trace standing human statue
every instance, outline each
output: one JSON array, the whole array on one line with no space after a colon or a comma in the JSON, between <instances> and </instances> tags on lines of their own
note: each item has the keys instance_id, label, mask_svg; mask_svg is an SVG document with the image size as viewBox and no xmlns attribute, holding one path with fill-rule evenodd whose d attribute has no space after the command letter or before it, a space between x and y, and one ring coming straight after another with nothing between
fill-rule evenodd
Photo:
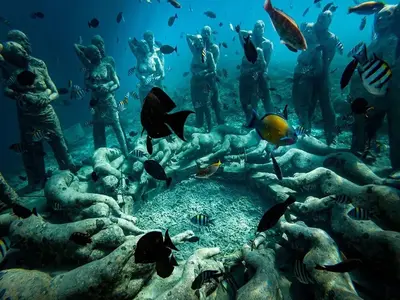
<instances>
[{"instance_id":1,"label":"standing human statue","mask_svg":"<svg viewBox=\"0 0 400 300\"><path fill-rule=\"evenodd\" d=\"M94 35L91 41L91 44L97 47L101 53L102 61L108 63L115 68L115 61L113 57L111 56L107 56L105 48L105 43L103 39L100 35ZM85 68L90 68L91 64L90 60L86 57L84 51L86 47L86 46L79 44L74 44L74 49L79 59Z\"/></svg>"},{"instance_id":2,"label":"standing human statue","mask_svg":"<svg viewBox=\"0 0 400 300\"><path fill-rule=\"evenodd\" d=\"M164 63L165 63L164 59L164 55L161 51L159 46L155 40L154 35L152 31L145 31L143 35L143 38L146 42L149 47L149 53L151 53L153 55L157 55L160 60L163 69L165 67Z\"/></svg>"},{"instance_id":3,"label":"standing human statue","mask_svg":"<svg viewBox=\"0 0 400 300\"><path fill-rule=\"evenodd\" d=\"M31 46L28 37L22 32L17 30L13 30L8 33L8 42L4 43L1 53L2 76L5 80L4 91L5 96L16 101L18 122L19 124L21 144L25 150L22 154L23 163L27 174L28 184L33 190L42 188L46 180L46 174L44 156L43 141L46 140L51 147L60 169L75 172L79 169L79 166L75 165L69 153L64 137L59 120L51 104L59 96L56 87L49 74L45 63L41 60L31 56ZM16 80L18 74L27 70L35 74L33 85L25 85ZM38 135L43 137L38 139Z\"/></svg>"},{"instance_id":4,"label":"standing human statue","mask_svg":"<svg viewBox=\"0 0 400 300\"><path fill-rule=\"evenodd\" d=\"M154 44L153 47L153 53L150 49L149 43L145 40L141 40L139 41L135 38L128 40L130 48L132 52L136 58L137 63L135 72L136 76L139 80L138 86L139 94L139 98L142 105L145 98L150 91L154 87L158 87L162 88L162 81L165 76L163 58L159 58L158 51L154 51Z\"/></svg>"},{"instance_id":5,"label":"standing human statue","mask_svg":"<svg viewBox=\"0 0 400 300\"><path fill-rule=\"evenodd\" d=\"M242 30L238 31L240 44L243 46L245 42L245 38L250 37L251 41L258 51L257 60L254 64L248 61L245 55L243 56L240 70L239 87L239 94L240 100L245 117L245 125L248 125L252 116L252 110L257 110L259 100L261 98L265 112L273 112L273 107L269 88L268 75L268 68L271 58L273 50L273 43L264 37L265 25L262 20L258 20L255 24L253 30Z\"/></svg>"},{"instance_id":6,"label":"standing human statue","mask_svg":"<svg viewBox=\"0 0 400 300\"><path fill-rule=\"evenodd\" d=\"M122 151L125 156L128 156L128 149L124 133L120 121L118 108L114 93L120 86L119 80L113 66L107 62L103 62L101 54L98 48L93 45L85 47L85 55L91 62L91 68L87 69L85 73L85 87L92 92L90 104L93 112L93 136L95 149L102 147L106 147L106 141L105 128L108 124L113 128L119 143Z\"/></svg>"},{"instance_id":7,"label":"standing human statue","mask_svg":"<svg viewBox=\"0 0 400 300\"><path fill-rule=\"evenodd\" d=\"M298 67L302 60L307 54L299 56L298 64L295 69L293 88L293 100L297 114L300 120L300 125L309 130L311 129L311 118L318 101L320 106L322 114L326 141L329 146L333 141L336 135L335 129L336 127L336 118L330 97L330 80L329 76L331 63L337 51L343 54L343 49L336 35L329 31L329 27L332 21L333 16L331 11L327 10L319 14L318 18L316 23L305 23L302 27L311 42L315 43L314 39L316 38L316 44L320 44L318 48L311 46L309 55L318 55L316 51L320 49L322 56L322 66L319 71L319 57L316 66L310 65L311 69L308 71ZM306 77L312 77L314 80L307 80ZM317 77L314 71L320 75Z\"/></svg>"}]
</instances>

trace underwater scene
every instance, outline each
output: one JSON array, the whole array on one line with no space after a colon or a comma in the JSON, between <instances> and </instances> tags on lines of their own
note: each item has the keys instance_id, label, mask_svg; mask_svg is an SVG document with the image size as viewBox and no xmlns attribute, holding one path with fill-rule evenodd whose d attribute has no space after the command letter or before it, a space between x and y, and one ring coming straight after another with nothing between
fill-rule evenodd
<instances>
[{"instance_id":1,"label":"underwater scene","mask_svg":"<svg viewBox=\"0 0 400 300\"><path fill-rule=\"evenodd\" d=\"M199 299L238 300L399 300L400 294L400 1L322 0L69 0L4 1L0 14L0 214L0 300L85 300L89 299L122 300L194 300Z\"/></svg>"}]
</instances>

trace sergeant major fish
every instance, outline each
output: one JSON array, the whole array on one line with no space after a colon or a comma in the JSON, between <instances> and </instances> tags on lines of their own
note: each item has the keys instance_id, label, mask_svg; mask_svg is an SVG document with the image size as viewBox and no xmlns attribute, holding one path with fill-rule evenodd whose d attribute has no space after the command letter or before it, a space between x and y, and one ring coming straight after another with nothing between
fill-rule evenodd
<instances>
[{"instance_id":1,"label":"sergeant major fish","mask_svg":"<svg viewBox=\"0 0 400 300\"><path fill-rule=\"evenodd\" d=\"M194 224L203 226L210 225L210 224L214 225L214 222L208 215L204 214L197 214L197 215L191 218L191 222Z\"/></svg>"}]
</instances>

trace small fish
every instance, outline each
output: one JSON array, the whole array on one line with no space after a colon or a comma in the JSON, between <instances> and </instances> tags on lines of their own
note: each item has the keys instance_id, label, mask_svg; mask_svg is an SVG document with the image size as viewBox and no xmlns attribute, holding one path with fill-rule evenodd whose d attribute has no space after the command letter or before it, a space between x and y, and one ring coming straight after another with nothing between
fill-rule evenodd
<instances>
[{"instance_id":1,"label":"small fish","mask_svg":"<svg viewBox=\"0 0 400 300\"><path fill-rule=\"evenodd\" d=\"M11 242L9 238L7 237L4 237L0 238L0 264L2 263L7 254L7 253L11 246Z\"/></svg>"},{"instance_id":2,"label":"small fish","mask_svg":"<svg viewBox=\"0 0 400 300\"><path fill-rule=\"evenodd\" d=\"M361 15L369 15L374 14L380 11L385 5L383 2L377 1L367 1L355 6L351 7L348 8L348 14L355 13Z\"/></svg>"},{"instance_id":3,"label":"small fish","mask_svg":"<svg viewBox=\"0 0 400 300\"><path fill-rule=\"evenodd\" d=\"M123 15L123 12L119 12L116 18L116 22L119 24L121 21L125 22Z\"/></svg>"},{"instance_id":4,"label":"small fish","mask_svg":"<svg viewBox=\"0 0 400 300\"><path fill-rule=\"evenodd\" d=\"M180 9L178 8L182 8L181 7L180 3L175 0L167 0L168 4L169 3L174 7Z\"/></svg>"},{"instance_id":5,"label":"small fish","mask_svg":"<svg viewBox=\"0 0 400 300\"><path fill-rule=\"evenodd\" d=\"M236 37L237 36L233 36L232 39L232 41L235 41Z\"/></svg>"},{"instance_id":6,"label":"small fish","mask_svg":"<svg viewBox=\"0 0 400 300\"><path fill-rule=\"evenodd\" d=\"M27 177L25 176L18 176L21 181L26 181L27 179Z\"/></svg>"},{"instance_id":7,"label":"small fish","mask_svg":"<svg viewBox=\"0 0 400 300\"><path fill-rule=\"evenodd\" d=\"M97 182L99 178L99 177L96 172L92 172L91 175L92 180L95 182Z\"/></svg>"},{"instance_id":8,"label":"small fish","mask_svg":"<svg viewBox=\"0 0 400 300\"><path fill-rule=\"evenodd\" d=\"M130 152L130 154L134 156L132 157L140 158L148 156L146 155L147 154L142 151L138 149L136 149Z\"/></svg>"},{"instance_id":9,"label":"small fish","mask_svg":"<svg viewBox=\"0 0 400 300\"><path fill-rule=\"evenodd\" d=\"M125 95L123 100L118 103L118 108L117 108L119 112L121 112L125 110L126 110L126 106L128 105L129 99L129 93L125 93L127 94Z\"/></svg>"},{"instance_id":10,"label":"small fish","mask_svg":"<svg viewBox=\"0 0 400 300\"><path fill-rule=\"evenodd\" d=\"M214 220L210 219L210 217L208 215L204 214L199 214L191 218L191 222L194 224L204 226L211 225L215 225L214 222Z\"/></svg>"},{"instance_id":11,"label":"small fish","mask_svg":"<svg viewBox=\"0 0 400 300\"><path fill-rule=\"evenodd\" d=\"M359 29L361 31L365 28L367 19L366 20L366 16L364 16L361 20L360 26Z\"/></svg>"},{"instance_id":12,"label":"small fish","mask_svg":"<svg viewBox=\"0 0 400 300\"><path fill-rule=\"evenodd\" d=\"M348 215L351 219L356 220L370 220L370 215L371 215L368 210L363 209L363 208L356 207L354 208L348 212Z\"/></svg>"},{"instance_id":13,"label":"small fish","mask_svg":"<svg viewBox=\"0 0 400 300\"><path fill-rule=\"evenodd\" d=\"M45 17L44 13L40 12L33 12L35 13L31 13L31 15L30 15L32 19L43 19Z\"/></svg>"},{"instance_id":14,"label":"small fish","mask_svg":"<svg viewBox=\"0 0 400 300\"><path fill-rule=\"evenodd\" d=\"M10 144L9 149L17 153L26 153L27 151L25 144L21 143L15 143L11 145Z\"/></svg>"},{"instance_id":15,"label":"small fish","mask_svg":"<svg viewBox=\"0 0 400 300\"><path fill-rule=\"evenodd\" d=\"M84 246L91 243L92 241L91 236L87 233L77 232L73 232L75 233L72 233L69 239L71 241L79 245Z\"/></svg>"},{"instance_id":16,"label":"small fish","mask_svg":"<svg viewBox=\"0 0 400 300\"><path fill-rule=\"evenodd\" d=\"M235 27L235 31L238 33L239 33L241 29L240 25L236 25Z\"/></svg>"},{"instance_id":17,"label":"small fish","mask_svg":"<svg viewBox=\"0 0 400 300\"><path fill-rule=\"evenodd\" d=\"M226 42L222 42L221 44L224 48L228 48L228 46Z\"/></svg>"},{"instance_id":18,"label":"small fish","mask_svg":"<svg viewBox=\"0 0 400 300\"><path fill-rule=\"evenodd\" d=\"M25 86L32 86L36 78L36 74L33 73L33 72L26 70L24 70L17 75L16 79L20 85Z\"/></svg>"},{"instance_id":19,"label":"small fish","mask_svg":"<svg viewBox=\"0 0 400 300\"><path fill-rule=\"evenodd\" d=\"M175 48L171 46L167 45L164 45L161 47L160 48L161 53L166 54L170 54L174 52L174 51L177 52L177 45Z\"/></svg>"},{"instance_id":20,"label":"small fish","mask_svg":"<svg viewBox=\"0 0 400 300\"><path fill-rule=\"evenodd\" d=\"M166 181L166 186L169 187L171 183L172 179L171 177L167 177L167 176L163 168L157 161L153 160L146 160L144 163L144 168L149 175L158 180L162 180Z\"/></svg>"},{"instance_id":21,"label":"small fish","mask_svg":"<svg viewBox=\"0 0 400 300\"><path fill-rule=\"evenodd\" d=\"M205 14L203 15L205 15L210 18L215 19L217 17L215 13L211 11L207 11L203 13Z\"/></svg>"},{"instance_id":22,"label":"small fish","mask_svg":"<svg viewBox=\"0 0 400 300\"><path fill-rule=\"evenodd\" d=\"M362 48L364 44L364 42L361 42L359 43L351 49L351 50L347 55L347 57L353 57L358 53L359 53Z\"/></svg>"},{"instance_id":23,"label":"small fish","mask_svg":"<svg viewBox=\"0 0 400 300\"><path fill-rule=\"evenodd\" d=\"M199 169L195 175L195 178L205 179L210 177L217 172L222 163L220 162L222 161L217 161L219 162L214 163L203 169Z\"/></svg>"},{"instance_id":24,"label":"small fish","mask_svg":"<svg viewBox=\"0 0 400 300\"><path fill-rule=\"evenodd\" d=\"M62 205L58 202L53 202L51 207L53 207L51 208L55 211L62 211L63 209Z\"/></svg>"},{"instance_id":25,"label":"small fish","mask_svg":"<svg viewBox=\"0 0 400 300\"><path fill-rule=\"evenodd\" d=\"M268 210L266 212L261 219L259 223L257 228L257 232L262 232L274 227L282 215L284 214L288 207L296 201L296 199L294 196L290 195L285 201L286 202L279 203L275 205Z\"/></svg>"},{"instance_id":26,"label":"small fish","mask_svg":"<svg viewBox=\"0 0 400 300\"><path fill-rule=\"evenodd\" d=\"M344 46L339 40L336 45L337 50L341 56L342 55L343 55L344 50Z\"/></svg>"},{"instance_id":27,"label":"small fish","mask_svg":"<svg viewBox=\"0 0 400 300\"><path fill-rule=\"evenodd\" d=\"M326 271L339 273L343 273L350 272L358 268L362 263L363 262L359 259L347 259L335 265L326 265L320 266L322 265L316 265L314 269Z\"/></svg>"},{"instance_id":28,"label":"small fish","mask_svg":"<svg viewBox=\"0 0 400 300\"><path fill-rule=\"evenodd\" d=\"M94 123L92 120L88 121L87 121L82 125L87 128L88 127L90 127L94 125Z\"/></svg>"},{"instance_id":29,"label":"small fish","mask_svg":"<svg viewBox=\"0 0 400 300\"><path fill-rule=\"evenodd\" d=\"M74 99L79 100L83 99L86 95L87 94L87 90L86 89L82 89L81 87L77 85L73 85L71 89L70 95L70 99Z\"/></svg>"},{"instance_id":30,"label":"small fish","mask_svg":"<svg viewBox=\"0 0 400 300\"><path fill-rule=\"evenodd\" d=\"M190 73L191 72L187 72L187 71L182 74L183 77L187 77Z\"/></svg>"},{"instance_id":31,"label":"small fish","mask_svg":"<svg viewBox=\"0 0 400 300\"><path fill-rule=\"evenodd\" d=\"M198 242L200 239L200 238L196 236L193 236L185 240L192 243Z\"/></svg>"},{"instance_id":32,"label":"small fish","mask_svg":"<svg viewBox=\"0 0 400 300\"><path fill-rule=\"evenodd\" d=\"M333 199L334 199L334 201L340 204L349 204L353 201L352 200L349 196L342 194L340 195L335 195L330 197Z\"/></svg>"},{"instance_id":33,"label":"small fish","mask_svg":"<svg viewBox=\"0 0 400 300\"><path fill-rule=\"evenodd\" d=\"M227 78L228 76L228 71L224 68L223 70L222 68L222 73L224 78Z\"/></svg>"},{"instance_id":34,"label":"small fish","mask_svg":"<svg viewBox=\"0 0 400 300\"><path fill-rule=\"evenodd\" d=\"M11 22L7 19L1 16L0 17L0 23L2 23L9 27L11 27Z\"/></svg>"},{"instance_id":35,"label":"small fish","mask_svg":"<svg viewBox=\"0 0 400 300\"><path fill-rule=\"evenodd\" d=\"M216 279L224 275L220 272L215 270L206 270L202 272L196 277L191 286L191 289L196 290L200 289L204 283L205 283L211 280L212 279Z\"/></svg>"},{"instance_id":36,"label":"small fish","mask_svg":"<svg viewBox=\"0 0 400 300\"><path fill-rule=\"evenodd\" d=\"M134 67L130 68L128 71L128 76L129 76L133 75L136 69L135 65Z\"/></svg>"},{"instance_id":37,"label":"small fish","mask_svg":"<svg viewBox=\"0 0 400 300\"><path fill-rule=\"evenodd\" d=\"M98 19L97 18L93 18L89 23L88 21L88 27L91 28L96 28L98 27L100 23Z\"/></svg>"},{"instance_id":38,"label":"small fish","mask_svg":"<svg viewBox=\"0 0 400 300\"><path fill-rule=\"evenodd\" d=\"M303 13L302 15L303 17L306 16L309 11L310 7L307 7Z\"/></svg>"},{"instance_id":39,"label":"small fish","mask_svg":"<svg viewBox=\"0 0 400 300\"><path fill-rule=\"evenodd\" d=\"M254 64L257 61L258 55L256 48L253 43L250 39L250 35L248 35L248 36L244 38L244 44L243 46L246 58L248 61Z\"/></svg>"},{"instance_id":40,"label":"small fish","mask_svg":"<svg viewBox=\"0 0 400 300\"><path fill-rule=\"evenodd\" d=\"M205 47L202 49L201 56L201 60L203 64L204 62L205 64L206 60L207 51ZM187 72L188 74L190 73L188 72Z\"/></svg>"},{"instance_id":41,"label":"small fish","mask_svg":"<svg viewBox=\"0 0 400 300\"><path fill-rule=\"evenodd\" d=\"M57 90L59 94L60 95L64 95L69 93L69 89L67 88L58 88Z\"/></svg>"},{"instance_id":42,"label":"small fish","mask_svg":"<svg viewBox=\"0 0 400 300\"><path fill-rule=\"evenodd\" d=\"M332 70L331 69L330 74L336 73L335 72L339 69L337 68L336 68Z\"/></svg>"},{"instance_id":43,"label":"small fish","mask_svg":"<svg viewBox=\"0 0 400 300\"><path fill-rule=\"evenodd\" d=\"M130 138L131 137L135 137L138 133L139 132L132 131L130 132L129 133Z\"/></svg>"},{"instance_id":44,"label":"small fish","mask_svg":"<svg viewBox=\"0 0 400 300\"><path fill-rule=\"evenodd\" d=\"M234 28L233 24L231 23L230 22L229 27L231 31L235 31Z\"/></svg>"},{"instance_id":45,"label":"small fish","mask_svg":"<svg viewBox=\"0 0 400 300\"><path fill-rule=\"evenodd\" d=\"M39 142L46 138L46 134L42 131L44 130L37 129L32 132L32 141L35 142Z\"/></svg>"},{"instance_id":46,"label":"small fish","mask_svg":"<svg viewBox=\"0 0 400 300\"><path fill-rule=\"evenodd\" d=\"M190 4L189 6L189 12L193 12L193 10Z\"/></svg>"},{"instance_id":47,"label":"small fish","mask_svg":"<svg viewBox=\"0 0 400 300\"><path fill-rule=\"evenodd\" d=\"M280 167L272 153L271 151L271 157L273 164L274 171L278 179L281 180L283 179L282 174L282 172Z\"/></svg>"},{"instance_id":48,"label":"small fish","mask_svg":"<svg viewBox=\"0 0 400 300\"><path fill-rule=\"evenodd\" d=\"M310 284L314 283L314 281L302 260L296 259L294 264L294 268L293 272L298 281L304 284Z\"/></svg>"},{"instance_id":49,"label":"small fish","mask_svg":"<svg viewBox=\"0 0 400 300\"><path fill-rule=\"evenodd\" d=\"M36 208L34 208L31 210L23 206L18 204L14 204L13 207L13 214L20 218L26 219L32 215L38 216L38 214Z\"/></svg>"},{"instance_id":50,"label":"small fish","mask_svg":"<svg viewBox=\"0 0 400 300\"><path fill-rule=\"evenodd\" d=\"M178 17L178 16L176 13L173 17L172 15L168 20L168 25L169 27L173 26L173 25L175 21Z\"/></svg>"}]
</instances>

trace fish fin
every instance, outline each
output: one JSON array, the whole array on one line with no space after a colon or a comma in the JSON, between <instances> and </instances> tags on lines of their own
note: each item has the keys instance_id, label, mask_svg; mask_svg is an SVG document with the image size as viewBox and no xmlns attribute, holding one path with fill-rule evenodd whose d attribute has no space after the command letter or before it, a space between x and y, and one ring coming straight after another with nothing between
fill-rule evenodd
<instances>
[{"instance_id":1,"label":"fish fin","mask_svg":"<svg viewBox=\"0 0 400 300\"><path fill-rule=\"evenodd\" d=\"M178 53L178 50L177 45L174 49L175 52Z\"/></svg>"},{"instance_id":2,"label":"fish fin","mask_svg":"<svg viewBox=\"0 0 400 300\"><path fill-rule=\"evenodd\" d=\"M161 107L165 110L163 111L167 113L169 112L175 108L176 108L176 104L173 101L169 96L168 94L164 92L161 88L157 87L153 87L150 92L151 93L159 100Z\"/></svg>"},{"instance_id":3,"label":"fish fin","mask_svg":"<svg viewBox=\"0 0 400 300\"><path fill-rule=\"evenodd\" d=\"M348 85L353 74L358 64L358 61L355 57L346 67L343 73L340 81L340 85L342 90ZM346 75L346 76L343 75L347 74Z\"/></svg>"},{"instance_id":4,"label":"fish fin","mask_svg":"<svg viewBox=\"0 0 400 300\"><path fill-rule=\"evenodd\" d=\"M326 270L326 267L322 266L317 264L315 267L316 270Z\"/></svg>"},{"instance_id":5,"label":"fish fin","mask_svg":"<svg viewBox=\"0 0 400 300\"><path fill-rule=\"evenodd\" d=\"M252 118L249 123L247 127L250 128L255 128L255 125L256 121L258 118L257 112L253 109L252 112Z\"/></svg>"},{"instance_id":6,"label":"fish fin","mask_svg":"<svg viewBox=\"0 0 400 300\"><path fill-rule=\"evenodd\" d=\"M171 257L170 262L172 266L179 266L174 256L175 255L171 255Z\"/></svg>"},{"instance_id":7,"label":"fish fin","mask_svg":"<svg viewBox=\"0 0 400 300\"><path fill-rule=\"evenodd\" d=\"M286 120L288 119L288 104L286 104L284 110L283 111L283 115Z\"/></svg>"},{"instance_id":8,"label":"fish fin","mask_svg":"<svg viewBox=\"0 0 400 300\"><path fill-rule=\"evenodd\" d=\"M173 243L169 235L168 229L167 228L165 235L164 246L165 246L173 250L179 251Z\"/></svg>"},{"instance_id":9,"label":"fish fin","mask_svg":"<svg viewBox=\"0 0 400 300\"><path fill-rule=\"evenodd\" d=\"M147 138L146 143L147 150L150 155L153 153L153 148L152 143L151 139L152 140L150 136L148 134Z\"/></svg>"},{"instance_id":10,"label":"fish fin","mask_svg":"<svg viewBox=\"0 0 400 300\"><path fill-rule=\"evenodd\" d=\"M367 48L365 43L363 43L363 45L361 49L353 56L359 63L361 63L365 62L368 58L367 52Z\"/></svg>"},{"instance_id":11,"label":"fish fin","mask_svg":"<svg viewBox=\"0 0 400 300\"><path fill-rule=\"evenodd\" d=\"M169 125L174 132L181 140L186 141L184 137L184 127L187 117L194 112L189 110L184 110L186 111L181 111L171 114L166 114L165 117L165 123Z\"/></svg>"},{"instance_id":12,"label":"fish fin","mask_svg":"<svg viewBox=\"0 0 400 300\"><path fill-rule=\"evenodd\" d=\"M37 210L38 209L34 208L32 209L32 213L36 216L38 216Z\"/></svg>"},{"instance_id":13,"label":"fish fin","mask_svg":"<svg viewBox=\"0 0 400 300\"><path fill-rule=\"evenodd\" d=\"M209 224L214 225L215 225L214 220L213 219L209 219Z\"/></svg>"},{"instance_id":14,"label":"fish fin","mask_svg":"<svg viewBox=\"0 0 400 300\"><path fill-rule=\"evenodd\" d=\"M273 6L272 5L271 0L266 0L264 4L264 8L266 12L269 12L273 10Z\"/></svg>"},{"instance_id":15,"label":"fish fin","mask_svg":"<svg viewBox=\"0 0 400 300\"><path fill-rule=\"evenodd\" d=\"M285 42L286 41L281 41L281 43L285 45L291 52L298 52L298 50L293 47Z\"/></svg>"},{"instance_id":16,"label":"fish fin","mask_svg":"<svg viewBox=\"0 0 400 300\"><path fill-rule=\"evenodd\" d=\"M172 179L173 178L169 177L166 179L166 183L167 187L169 187L172 181Z\"/></svg>"}]
</instances>

